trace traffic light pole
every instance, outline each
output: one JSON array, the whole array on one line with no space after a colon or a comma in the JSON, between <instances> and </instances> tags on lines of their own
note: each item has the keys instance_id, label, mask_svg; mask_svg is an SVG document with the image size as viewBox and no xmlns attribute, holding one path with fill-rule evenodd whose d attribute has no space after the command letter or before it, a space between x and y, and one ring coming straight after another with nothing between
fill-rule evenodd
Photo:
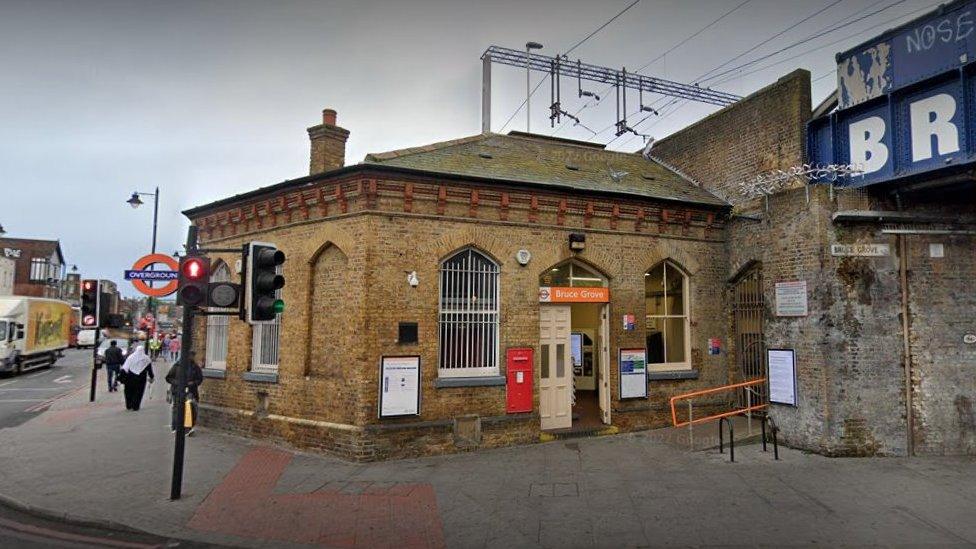
<instances>
[{"instance_id":1,"label":"traffic light pole","mask_svg":"<svg viewBox=\"0 0 976 549\"><path fill-rule=\"evenodd\" d=\"M95 332L93 349L92 354L91 382L90 389L90 402L94 402L95 398L97 381L97 354L99 343L101 329L96 326Z\"/></svg>"},{"instance_id":2,"label":"traffic light pole","mask_svg":"<svg viewBox=\"0 0 976 549\"><path fill-rule=\"evenodd\" d=\"M181 496L186 432L185 426L186 386L189 369L189 356L192 349L192 336L194 313L194 306L184 305L183 310L183 330L181 342L181 352L177 376L177 394L174 404L177 408L177 421L175 437L174 457L170 500L178 500ZM196 251L197 245L197 227L191 225L187 232L186 250L188 254Z\"/></svg>"}]
</instances>

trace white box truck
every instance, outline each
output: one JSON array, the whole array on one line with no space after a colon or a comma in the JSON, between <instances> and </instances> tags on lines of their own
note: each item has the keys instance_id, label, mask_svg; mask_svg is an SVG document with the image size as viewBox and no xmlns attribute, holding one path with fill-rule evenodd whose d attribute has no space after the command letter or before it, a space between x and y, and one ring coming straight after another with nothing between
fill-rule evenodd
<instances>
[{"instance_id":1,"label":"white box truck","mask_svg":"<svg viewBox=\"0 0 976 549\"><path fill-rule=\"evenodd\" d=\"M0 300L0 372L14 372L19 373L25 370L52 365L62 356L62 351L68 348L71 325L72 310L70 304L58 300L21 296L2 296Z\"/></svg>"}]
</instances>

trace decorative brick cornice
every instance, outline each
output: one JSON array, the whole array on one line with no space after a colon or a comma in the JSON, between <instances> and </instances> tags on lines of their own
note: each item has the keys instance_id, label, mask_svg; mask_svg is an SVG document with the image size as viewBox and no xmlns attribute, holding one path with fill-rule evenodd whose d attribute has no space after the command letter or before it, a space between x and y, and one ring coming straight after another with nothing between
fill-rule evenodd
<instances>
[{"instance_id":1,"label":"decorative brick cornice","mask_svg":"<svg viewBox=\"0 0 976 549\"><path fill-rule=\"evenodd\" d=\"M359 212L382 211L532 224L690 237L714 238L715 232L723 229L725 217L721 212L691 204L686 205L650 200L636 200L617 197L582 197L556 192L542 192L526 189L506 189L490 185L454 184L419 178L350 178L323 182L297 190L287 189L276 195L245 203L229 204L223 209L194 218L193 222L201 228L201 239L213 239L273 228L298 222L307 222Z\"/></svg>"}]
</instances>

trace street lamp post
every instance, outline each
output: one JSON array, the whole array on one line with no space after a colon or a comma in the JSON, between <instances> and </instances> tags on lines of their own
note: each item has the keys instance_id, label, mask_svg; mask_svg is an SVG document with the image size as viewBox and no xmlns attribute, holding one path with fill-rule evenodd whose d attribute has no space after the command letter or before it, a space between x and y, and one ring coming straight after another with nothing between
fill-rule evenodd
<instances>
[{"instance_id":1,"label":"street lamp post","mask_svg":"<svg viewBox=\"0 0 976 549\"><path fill-rule=\"evenodd\" d=\"M139 196L152 196L154 201L154 210L152 236L151 253L155 254L157 245L158 209L160 192L158 185L153 193L147 193L135 191L131 195L130 199L126 201L134 210L144 203ZM156 314L156 304L154 299L150 296L149 301L150 305L148 308L153 316L153 332L155 332ZM153 285L152 280L148 284Z\"/></svg>"}]
</instances>

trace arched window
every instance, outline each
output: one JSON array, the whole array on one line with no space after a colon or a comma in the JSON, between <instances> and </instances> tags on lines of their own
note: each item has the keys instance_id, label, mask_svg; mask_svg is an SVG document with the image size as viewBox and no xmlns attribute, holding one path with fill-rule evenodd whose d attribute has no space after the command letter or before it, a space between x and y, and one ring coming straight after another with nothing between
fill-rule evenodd
<instances>
[{"instance_id":1,"label":"arched window","mask_svg":"<svg viewBox=\"0 0 976 549\"><path fill-rule=\"evenodd\" d=\"M207 317L206 354L204 368L226 370L226 360L228 345L229 316L213 315ZM213 272L211 276L211 282L229 282L231 278L230 270L226 264L221 262Z\"/></svg>"},{"instance_id":2,"label":"arched window","mask_svg":"<svg viewBox=\"0 0 976 549\"><path fill-rule=\"evenodd\" d=\"M690 341L688 276L678 267L670 261L664 261L645 273L645 301L646 305L645 336L648 365L650 369L665 370L690 369Z\"/></svg>"},{"instance_id":3,"label":"arched window","mask_svg":"<svg viewBox=\"0 0 976 549\"><path fill-rule=\"evenodd\" d=\"M542 273L539 280L540 286L555 287L599 287L607 285L607 280L602 276L590 268L574 261L566 261Z\"/></svg>"},{"instance_id":4,"label":"arched window","mask_svg":"<svg viewBox=\"0 0 976 549\"><path fill-rule=\"evenodd\" d=\"M498 363L499 299L499 268L496 263L476 250L468 248L443 261L440 270L439 332L439 377L495 376L499 373Z\"/></svg>"}]
</instances>

